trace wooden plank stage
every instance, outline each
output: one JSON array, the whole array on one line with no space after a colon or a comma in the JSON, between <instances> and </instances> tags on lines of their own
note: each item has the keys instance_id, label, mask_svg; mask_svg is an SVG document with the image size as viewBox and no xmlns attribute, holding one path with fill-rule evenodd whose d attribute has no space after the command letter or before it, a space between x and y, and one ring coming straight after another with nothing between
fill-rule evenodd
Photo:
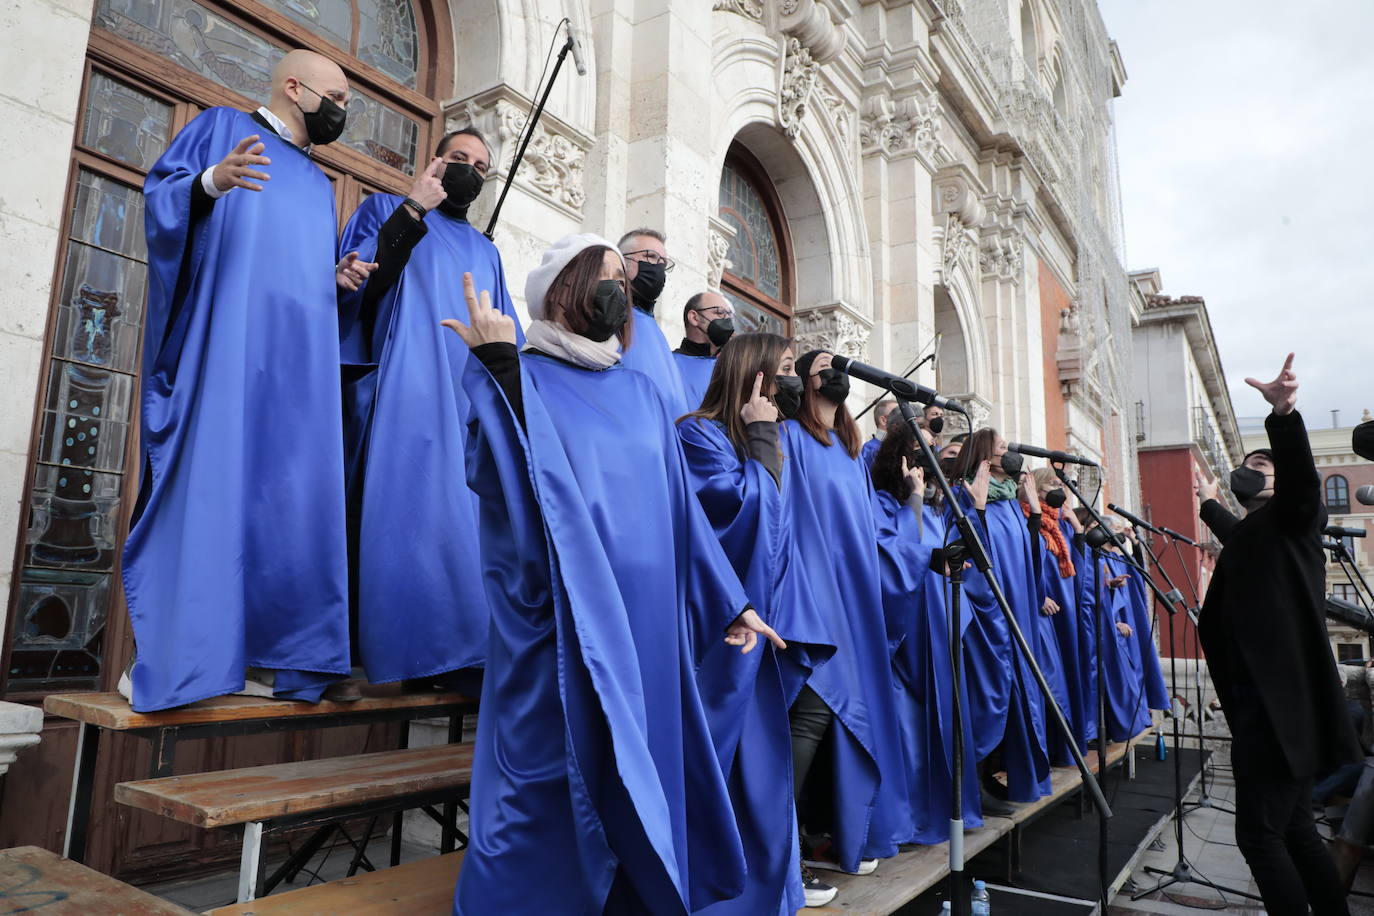
<instances>
[{"instance_id":1,"label":"wooden plank stage","mask_svg":"<svg viewBox=\"0 0 1374 916\"><path fill-rule=\"evenodd\" d=\"M245 903L240 903L209 911L208 916L370 916L449 916L452 910L454 889L463 854L461 850L452 853L313 886L285 892Z\"/></svg>"},{"instance_id":2,"label":"wooden plank stage","mask_svg":"<svg viewBox=\"0 0 1374 916\"><path fill-rule=\"evenodd\" d=\"M13 914L31 912L54 916L193 916L192 912L74 862L60 858L57 854L37 847L17 847L0 851L0 912Z\"/></svg>"}]
</instances>

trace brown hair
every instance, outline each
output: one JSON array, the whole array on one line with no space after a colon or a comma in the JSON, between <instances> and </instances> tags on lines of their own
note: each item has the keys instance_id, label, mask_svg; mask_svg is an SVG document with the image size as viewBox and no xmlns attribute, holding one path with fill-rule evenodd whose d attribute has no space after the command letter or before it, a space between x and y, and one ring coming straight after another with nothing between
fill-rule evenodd
<instances>
[{"instance_id":1,"label":"brown hair","mask_svg":"<svg viewBox=\"0 0 1374 916\"><path fill-rule=\"evenodd\" d=\"M884 490L904 503L912 494L912 484L902 470L902 457L906 458L909 467L924 466L921 460L922 452L909 423L897 412L892 417L886 434L874 457L871 473L874 489Z\"/></svg>"},{"instance_id":2,"label":"brown hair","mask_svg":"<svg viewBox=\"0 0 1374 916\"><path fill-rule=\"evenodd\" d=\"M597 245L586 248L573 257L555 278L546 295L546 315L558 319L571 331L580 334L586 330L591 314L591 307L602 272L605 252L615 250L605 246ZM633 316L629 315L617 336L623 350L630 347L633 328ZM621 283L628 307L629 297L628 285L622 278Z\"/></svg>"},{"instance_id":3,"label":"brown hair","mask_svg":"<svg viewBox=\"0 0 1374 916\"><path fill-rule=\"evenodd\" d=\"M759 332L733 335L719 351L712 374L699 409L684 416L682 420L695 418L723 423L727 435L739 455L743 457L746 443L745 423L740 414L742 406L752 394L755 379L759 373L764 373L760 391L768 392L774 389L776 370L784 352L793 345L789 339L774 334Z\"/></svg>"},{"instance_id":4,"label":"brown hair","mask_svg":"<svg viewBox=\"0 0 1374 916\"><path fill-rule=\"evenodd\" d=\"M963 443L959 456L955 460L953 476L958 480L970 479L974 476L981 461L992 461L998 437L997 431L992 428L984 428L971 433Z\"/></svg>"},{"instance_id":5,"label":"brown hair","mask_svg":"<svg viewBox=\"0 0 1374 916\"><path fill-rule=\"evenodd\" d=\"M830 350L808 352L799 362L808 374L803 379L803 389L800 408L796 419L801 426L820 443L828 447L832 444L830 434L831 428L822 421L817 403L820 394L810 386L810 369L819 353L830 353ZM857 458L861 452L862 441L859 429L843 402L836 406L834 418L834 431L851 458Z\"/></svg>"}]
</instances>

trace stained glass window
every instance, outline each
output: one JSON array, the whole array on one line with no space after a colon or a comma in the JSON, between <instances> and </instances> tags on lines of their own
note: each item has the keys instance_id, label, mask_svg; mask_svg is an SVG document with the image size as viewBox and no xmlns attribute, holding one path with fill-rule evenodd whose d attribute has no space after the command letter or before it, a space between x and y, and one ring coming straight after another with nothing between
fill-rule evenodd
<instances>
[{"instance_id":1,"label":"stained glass window","mask_svg":"<svg viewBox=\"0 0 1374 916\"><path fill-rule=\"evenodd\" d=\"M737 332L746 333L765 332L783 335L787 333L784 321L771 312L759 307L747 299L723 289L721 293L735 308L735 327Z\"/></svg>"},{"instance_id":2,"label":"stained glass window","mask_svg":"<svg viewBox=\"0 0 1374 916\"><path fill-rule=\"evenodd\" d=\"M732 263L730 272L774 299L782 299L780 255L778 241L763 197L739 169L727 162L722 172L719 199L720 217L738 230L726 256Z\"/></svg>"},{"instance_id":3,"label":"stained glass window","mask_svg":"<svg viewBox=\"0 0 1374 916\"><path fill-rule=\"evenodd\" d=\"M44 398L40 415L19 582L8 689L98 688L104 626L118 546L118 523L137 380L139 345L147 278L143 198L138 188L82 167L77 172ZM150 166L171 138L172 106L98 71L91 73L79 136L81 145L139 169Z\"/></svg>"},{"instance_id":4,"label":"stained glass window","mask_svg":"<svg viewBox=\"0 0 1374 916\"><path fill-rule=\"evenodd\" d=\"M287 51L194 0L99 0L95 14L95 25L149 50L261 104L268 100L271 90L271 70ZM419 133L419 122L355 87L349 107L349 117L342 143L406 174L412 174ZM419 42L408 0L363 2L372 12L375 36L359 57L409 86L414 87ZM279 0L267 4L297 19L331 41L340 42L341 19L335 4L324 0ZM398 55L409 47L409 65L385 55ZM397 5L405 7L406 13L372 9Z\"/></svg>"},{"instance_id":5,"label":"stained glass window","mask_svg":"<svg viewBox=\"0 0 1374 916\"><path fill-rule=\"evenodd\" d=\"M419 45L413 9L409 0L362 0L358 4L359 34L355 56L407 86L415 87L419 56Z\"/></svg>"}]
</instances>

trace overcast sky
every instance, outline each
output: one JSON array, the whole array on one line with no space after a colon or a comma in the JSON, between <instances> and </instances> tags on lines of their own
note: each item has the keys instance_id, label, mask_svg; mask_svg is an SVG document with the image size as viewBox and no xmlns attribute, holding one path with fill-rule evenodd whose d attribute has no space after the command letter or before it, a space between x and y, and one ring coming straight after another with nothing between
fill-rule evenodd
<instances>
[{"instance_id":1,"label":"overcast sky","mask_svg":"<svg viewBox=\"0 0 1374 916\"><path fill-rule=\"evenodd\" d=\"M1129 79L1115 103L1128 269L1160 268L1165 293L1205 297L1238 417L1267 412L1259 394L1242 382L1247 375L1269 380L1292 349L1301 388L1298 403L1311 427L1329 427L1332 408L1340 408L1340 426L1354 425L1365 407L1374 411L1374 125L1374 2L1365 0L1099 0L1109 34L1118 42Z\"/></svg>"}]
</instances>

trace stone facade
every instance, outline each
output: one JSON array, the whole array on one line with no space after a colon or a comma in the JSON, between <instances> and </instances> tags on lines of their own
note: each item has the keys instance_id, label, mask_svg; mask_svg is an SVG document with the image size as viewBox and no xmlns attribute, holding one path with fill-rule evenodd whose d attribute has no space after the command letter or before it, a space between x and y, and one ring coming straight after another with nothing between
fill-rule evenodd
<instances>
[{"instance_id":1,"label":"stone facade","mask_svg":"<svg viewBox=\"0 0 1374 916\"><path fill-rule=\"evenodd\" d=\"M677 302L722 282L734 227L718 218L721 171L733 144L746 148L771 181L791 242L793 331L803 347L824 346L901 373L934 348L937 357L916 379L968 403L973 414L1013 439L1071 448L1103 461L1107 498L1137 505L1135 442L1129 431L1132 368L1131 325L1138 310L1122 263L1111 108L1125 81L1125 71L1093 0L920 0L900 4L861 0L565 0L557 5L497 0L451 0L454 84L440 99L448 125L477 124L496 146L493 174L504 179L533 100L546 52L565 14L583 41L587 76L563 68L495 233L516 300L546 244L570 231L594 231L615 239L625 228L665 227L677 269L670 275L660 316L670 340L682 333ZM67 162L92 0L35 0L6 4L5 18L28 52L9 56L1 104L34 165L13 173L0 199L0 231L21 271L0 309L0 363L8 383L0 396L0 555L12 557L61 211L69 176L44 164ZM497 197L490 187L473 212L479 226ZM877 393L856 384L855 405ZM0 590L8 583L9 565L0 563Z\"/></svg>"}]
</instances>

